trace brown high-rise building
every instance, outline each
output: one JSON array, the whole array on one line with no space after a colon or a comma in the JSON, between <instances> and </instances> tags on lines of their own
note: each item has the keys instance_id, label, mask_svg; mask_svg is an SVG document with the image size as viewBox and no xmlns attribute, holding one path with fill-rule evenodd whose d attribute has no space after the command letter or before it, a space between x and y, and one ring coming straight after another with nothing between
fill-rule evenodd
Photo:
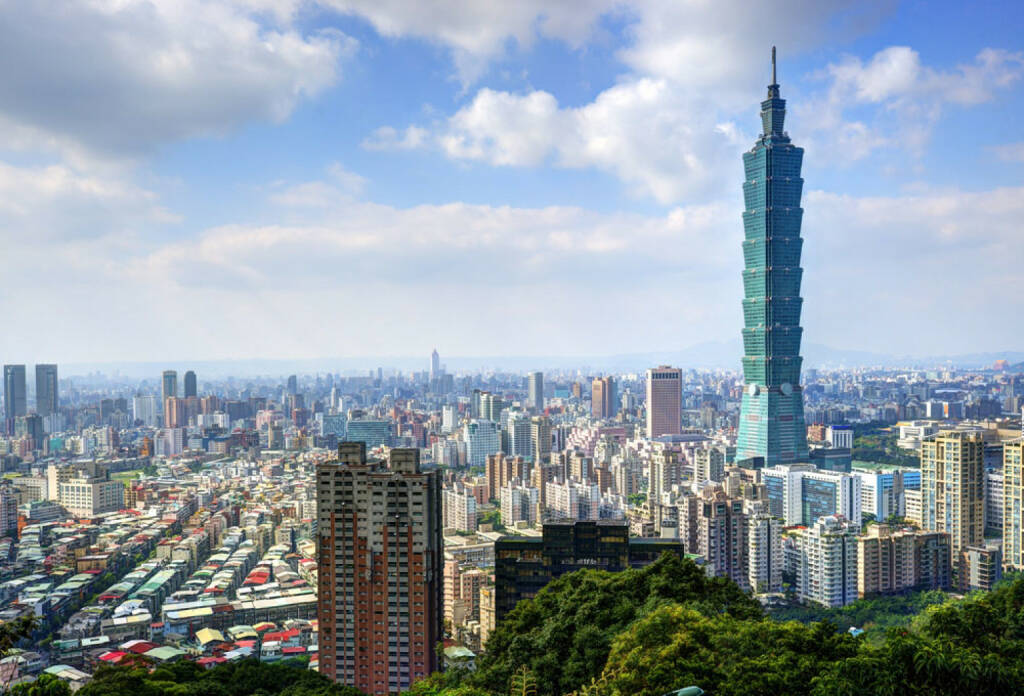
<instances>
[{"instance_id":1,"label":"brown high-rise building","mask_svg":"<svg viewBox=\"0 0 1024 696\"><path fill-rule=\"evenodd\" d=\"M614 417L616 413L616 396L614 379L609 376L596 378L592 382L592 416L599 419L610 418Z\"/></svg>"},{"instance_id":2,"label":"brown high-rise building","mask_svg":"<svg viewBox=\"0 0 1024 696\"><path fill-rule=\"evenodd\" d=\"M367 462L365 442L346 442L339 445L339 460L317 466L319 671L325 676L374 696L407 691L413 682L440 668L435 646L442 640L443 604L443 547L439 477L436 472L420 472L417 449L391 449L386 467L383 462Z\"/></svg>"},{"instance_id":3,"label":"brown high-rise building","mask_svg":"<svg viewBox=\"0 0 1024 696\"><path fill-rule=\"evenodd\" d=\"M949 430L943 430L921 442L921 507L922 529L949 533L951 550L955 565L961 557L961 551L967 546L984 546L985 477L984 458L984 439L981 432ZM954 567L954 574L960 574L960 568Z\"/></svg>"}]
</instances>

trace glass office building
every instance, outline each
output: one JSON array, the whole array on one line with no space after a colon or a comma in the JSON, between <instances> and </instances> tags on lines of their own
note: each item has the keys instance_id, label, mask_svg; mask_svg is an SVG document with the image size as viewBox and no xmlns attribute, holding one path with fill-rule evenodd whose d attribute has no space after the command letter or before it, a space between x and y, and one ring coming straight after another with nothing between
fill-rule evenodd
<instances>
[{"instance_id":1,"label":"glass office building","mask_svg":"<svg viewBox=\"0 0 1024 696\"><path fill-rule=\"evenodd\" d=\"M773 49L773 80L768 89L768 98L760 104L763 132L751 150L743 155L746 180L743 186L745 209L743 213L744 236L743 365L745 387L741 407L736 459L755 466L770 466L808 460L800 372L801 252L802 185L801 170L803 149L793 145L784 129L785 107L775 76L775 62Z\"/></svg>"}]
</instances>

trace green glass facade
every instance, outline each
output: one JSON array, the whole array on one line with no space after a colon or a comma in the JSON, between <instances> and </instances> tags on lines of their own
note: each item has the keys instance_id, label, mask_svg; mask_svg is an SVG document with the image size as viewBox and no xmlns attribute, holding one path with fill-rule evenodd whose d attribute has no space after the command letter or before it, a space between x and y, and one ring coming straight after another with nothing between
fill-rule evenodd
<instances>
[{"instance_id":1,"label":"green glass facade","mask_svg":"<svg viewBox=\"0 0 1024 696\"><path fill-rule=\"evenodd\" d=\"M746 181L743 186L745 209L743 213L744 233L743 250L745 265L743 273L744 294L743 365L745 388L742 399L736 457L737 461L756 460L765 466L808 460L800 377L801 303L801 197L803 181L801 174L803 149L793 145L784 130L785 105L774 77L774 56L773 52L773 84L768 87L768 98L761 103L763 133L751 150L743 155Z\"/></svg>"}]
</instances>

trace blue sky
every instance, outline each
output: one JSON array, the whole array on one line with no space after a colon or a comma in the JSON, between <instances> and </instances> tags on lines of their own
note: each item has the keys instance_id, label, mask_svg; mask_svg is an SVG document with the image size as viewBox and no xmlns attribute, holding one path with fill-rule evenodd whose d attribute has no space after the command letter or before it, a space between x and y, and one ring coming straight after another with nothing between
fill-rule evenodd
<instances>
[{"instance_id":1,"label":"blue sky","mask_svg":"<svg viewBox=\"0 0 1024 696\"><path fill-rule=\"evenodd\" d=\"M446 355L565 355L665 351L738 336L740 325L740 154L754 142L774 42L792 139L805 148L805 340L837 347L915 355L1019 349L1024 342L1021 226L1024 219L1024 52L1020 3L687 2L551 1L218 0L153 3L139 0L0 4L0 230L8 256L0 350L5 362L317 357L426 354L435 345Z\"/></svg>"}]
</instances>

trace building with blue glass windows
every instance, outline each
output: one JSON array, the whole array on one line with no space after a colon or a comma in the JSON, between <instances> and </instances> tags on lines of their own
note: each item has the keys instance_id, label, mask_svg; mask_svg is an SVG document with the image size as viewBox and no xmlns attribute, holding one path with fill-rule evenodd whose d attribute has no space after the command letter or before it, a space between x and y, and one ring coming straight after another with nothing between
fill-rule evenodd
<instances>
[{"instance_id":1,"label":"building with blue glass windows","mask_svg":"<svg viewBox=\"0 0 1024 696\"><path fill-rule=\"evenodd\" d=\"M767 466L806 461L808 456L800 374L801 256L802 183L801 172L803 149L793 145L784 129L785 100L781 99L775 71L775 51L772 55L772 80L766 100L761 103L762 133L751 150L743 155L746 181L743 186L745 209L743 213L744 235L743 366L745 388L742 398L736 458L750 466Z\"/></svg>"}]
</instances>

